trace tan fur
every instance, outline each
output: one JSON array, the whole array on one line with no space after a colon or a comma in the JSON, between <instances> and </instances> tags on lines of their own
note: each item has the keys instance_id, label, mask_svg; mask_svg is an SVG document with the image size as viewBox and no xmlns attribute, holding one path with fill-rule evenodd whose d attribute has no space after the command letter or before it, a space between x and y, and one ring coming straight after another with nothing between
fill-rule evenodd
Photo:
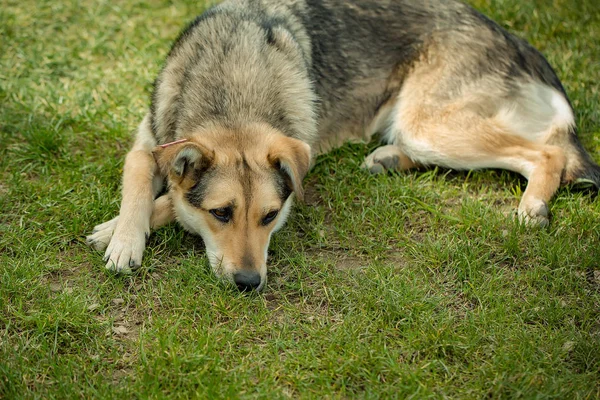
<instances>
[{"instance_id":1,"label":"tan fur","mask_svg":"<svg viewBox=\"0 0 600 400\"><path fill-rule=\"evenodd\" d=\"M160 197L154 201L150 223L150 228L153 230L157 229L175 220L175 217L171 200L168 194ZM108 221L95 227L93 234L88 237L88 242L92 245L99 251L104 251L108 246L113 235L119 219L118 216ZM109 267L112 268L112 262Z\"/></svg>"},{"instance_id":2,"label":"tan fur","mask_svg":"<svg viewBox=\"0 0 600 400\"><path fill-rule=\"evenodd\" d=\"M296 197L302 200L304 193L302 185L302 180L309 170L311 157L310 156L311 149L306 143L280 135L275 135L268 151L267 158L268 162L276 168L281 167L289 174ZM262 155L253 153L253 157L259 159Z\"/></svg>"},{"instance_id":3,"label":"tan fur","mask_svg":"<svg viewBox=\"0 0 600 400\"><path fill-rule=\"evenodd\" d=\"M288 137L265 125L258 124L239 131L215 127L191 135L187 142L163 148L157 147L154 152L160 171L170 177L170 204L173 208L173 214L163 210L154 213L174 216L186 229L203 237L207 248L207 254L215 273L232 281L236 273L244 270L260 273L263 287L266 280L266 257L271 235L287 216L291 202L283 202L276 190L272 177L278 168L289 174L290 184L297 196L303 195L302 180L310 165L310 148L304 143ZM186 197L200 175L196 171L200 167L216 178L207 182L210 187L201 203L192 206ZM234 211L230 222L226 224L215 219L210 210L225 208L234 205ZM195 165L186 167L182 174L175 163L183 156L195 161ZM267 226L260 224L264 216L274 210L280 211L277 219Z\"/></svg>"},{"instance_id":4,"label":"tan fur","mask_svg":"<svg viewBox=\"0 0 600 400\"><path fill-rule=\"evenodd\" d=\"M141 265L146 238L150 232L150 219L153 209L156 184L154 182L157 170L156 165L150 151L150 145L154 145L150 131L148 116L140 124L137 138L132 150L127 154L124 167L122 198L119 218L115 220L114 232L106 250L105 257L107 262L106 268L120 272L129 272L132 267ZM90 240L95 240L92 236Z\"/></svg>"},{"instance_id":5,"label":"tan fur","mask_svg":"<svg viewBox=\"0 0 600 400\"><path fill-rule=\"evenodd\" d=\"M150 221L150 227L154 230L159 228L175 220L175 216L170 195L167 194L160 197L154 201L154 205Z\"/></svg>"},{"instance_id":6,"label":"tan fur","mask_svg":"<svg viewBox=\"0 0 600 400\"><path fill-rule=\"evenodd\" d=\"M396 100L395 108L391 116L392 126L387 137L393 144L376 149L365 161L364 166L374 172L390 169L400 170L421 165L437 165L458 169L501 168L518 172L528 179L529 183L518 209L521 220L539 225L548 225L548 211L547 204L560 185L562 178L572 179L568 172L577 168L580 155L568 146L568 129L574 122L567 103L558 92L534 83L523 84L524 98L541 105L530 110L519 103L522 99L506 100L496 91L494 82L488 82L488 89L481 83L476 86L463 88L459 95L449 97L447 83L452 77L454 60L437 55L433 57L425 54L407 78ZM524 126L529 120L540 120L539 125ZM550 143L562 143L562 148Z\"/></svg>"},{"instance_id":7,"label":"tan fur","mask_svg":"<svg viewBox=\"0 0 600 400\"><path fill-rule=\"evenodd\" d=\"M378 132L385 143L365 158L363 167L374 173L433 165L456 169L502 168L520 173L529 181L518 208L519 219L529 224L548 225L548 204L560 184L577 180L600 187L600 169L577 140L573 109L556 74L538 51L458 0L399 0L384 2L373 0L307 2L303 0L226 0L190 25L176 41L155 83L150 111L140 125L134 146L126 158L123 177L123 197L119 216L96 227L88 242L105 253L106 267L123 273L140 264L148 231L176 219L184 228L203 237L210 263L215 272L245 288L261 289L266 281L267 251L271 235L284 224L294 196L303 198L302 180L311 166L311 157L349 141L367 141ZM169 193L154 200L167 180ZM183 138L187 142L168 145Z\"/></svg>"}]
</instances>

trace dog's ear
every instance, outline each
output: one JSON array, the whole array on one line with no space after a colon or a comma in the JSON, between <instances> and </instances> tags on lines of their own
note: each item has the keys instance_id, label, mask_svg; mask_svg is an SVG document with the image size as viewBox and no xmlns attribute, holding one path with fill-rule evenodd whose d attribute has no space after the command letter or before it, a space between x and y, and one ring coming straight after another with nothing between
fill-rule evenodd
<instances>
[{"instance_id":1,"label":"dog's ear","mask_svg":"<svg viewBox=\"0 0 600 400\"><path fill-rule=\"evenodd\" d=\"M295 192L297 198L303 200L303 193L302 181L306 175L310 167L311 157L311 149L309 145L299 140L281 135L277 137L271 147L267 157L268 161L273 167L281 172L287 180L291 190Z\"/></svg>"},{"instance_id":2,"label":"dog's ear","mask_svg":"<svg viewBox=\"0 0 600 400\"><path fill-rule=\"evenodd\" d=\"M161 174L169 177L170 182L178 185L186 190L192 187L198 180L203 171L209 168L214 159L214 151L210 150L205 146L196 142L189 141L170 145L163 147L159 146L154 149L153 154Z\"/></svg>"}]
</instances>

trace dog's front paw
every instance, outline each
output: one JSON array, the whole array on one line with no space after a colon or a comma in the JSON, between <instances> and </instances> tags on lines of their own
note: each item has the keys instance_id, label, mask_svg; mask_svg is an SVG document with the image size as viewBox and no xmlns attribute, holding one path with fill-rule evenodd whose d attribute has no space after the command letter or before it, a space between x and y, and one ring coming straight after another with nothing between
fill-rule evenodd
<instances>
[{"instance_id":1,"label":"dog's front paw","mask_svg":"<svg viewBox=\"0 0 600 400\"><path fill-rule=\"evenodd\" d=\"M127 234L120 233L120 234L115 233L110 241L105 253L104 259L107 269L115 272L128 274L141 265L147 234L143 230L139 232L131 232Z\"/></svg>"},{"instance_id":2,"label":"dog's front paw","mask_svg":"<svg viewBox=\"0 0 600 400\"><path fill-rule=\"evenodd\" d=\"M529 226L538 227L547 227L549 224L549 211L547 203L541 200L540 200L525 202L524 200L519 206L518 211L518 215L519 221Z\"/></svg>"},{"instance_id":3,"label":"dog's front paw","mask_svg":"<svg viewBox=\"0 0 600 400\"><path fill-rule=\"evenodd\" d=\"M118 216L104 223L97 225L93 230L92 234L86 237L86 243L94 248L98 251L104 251L110 243L112 237L118 221Z\"/></svg>"}]
</instances>

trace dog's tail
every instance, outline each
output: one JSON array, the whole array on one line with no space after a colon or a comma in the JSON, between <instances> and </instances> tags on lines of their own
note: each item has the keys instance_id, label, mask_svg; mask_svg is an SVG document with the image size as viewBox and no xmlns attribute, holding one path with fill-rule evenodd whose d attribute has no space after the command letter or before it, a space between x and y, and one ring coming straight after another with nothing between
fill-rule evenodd
<instances>
[{"instance_id":1,"label":"dog's tail","mask_svg":"<svg viewBox=\"0 0 600 400\"><path fill-rule=\"evenodd\" d=\"M597 192L600 191L600 167L593 159L588 152L584 149L577 136L577 132L574 126L569 129L569 143L567 147L567 165L565 171L564 178L566 184L572 184L574 187L586 190L590 189Z\"/></svg>"},{"instance_id":2,"label":"dog's tail","mask_svg":"<svg viewBox=\"0 0 600 400\"><path fill-rule=\"evenodd\" d=\"M586 188L592 189L597 192L600 191L600 167L592 161L585 165L581 171L579 176L573 182L575 187L579 188L588 189Z\"/></svg>"}]
</instances>

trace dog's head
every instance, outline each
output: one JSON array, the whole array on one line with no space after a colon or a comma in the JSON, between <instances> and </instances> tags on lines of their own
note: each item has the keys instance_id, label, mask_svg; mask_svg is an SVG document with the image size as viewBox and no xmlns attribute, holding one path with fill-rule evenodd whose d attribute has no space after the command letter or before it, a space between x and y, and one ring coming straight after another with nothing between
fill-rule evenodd
<instances>
[{"instance_id":1,"label":"dog's head","mask_svg":"<svg viewBox=\"0 0 600 400\"><path fill-rule=\"evenodd\" d=\"M201 132L189 137L188 141L155 150L155 157L162 173L168 177L171 198L177 219L186 229L201 236L205 243L207 255L213 270L220 276L236 284L241 290L262 289L266 282L267 262L267 251L272 233L283 226L290 210L294 192L297 197L303 197L302 181L309 168L311 152L309 146L302 141L288 137L267 126L253 126L242 131L238 130L213 129Z\"/></svg>"}]
</instances>

